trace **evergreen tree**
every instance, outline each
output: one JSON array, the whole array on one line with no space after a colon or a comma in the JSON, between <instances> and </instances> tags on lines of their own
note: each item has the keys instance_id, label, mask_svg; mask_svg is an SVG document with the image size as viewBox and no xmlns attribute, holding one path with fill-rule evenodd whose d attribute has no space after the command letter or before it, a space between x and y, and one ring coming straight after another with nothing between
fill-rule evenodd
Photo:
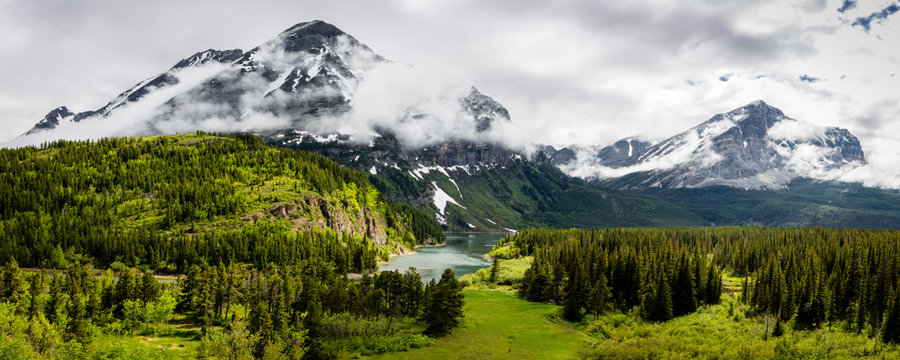
<instances>
[{"instance_id":1,"label":"evergreen tree","mask_svg":"<svg viewBox=\"0 0 900 360\"><path fill-rule=\"evenodd\" d=\"M142 276L140 288L140 298L146 303L154 301L161 295L162 291L160 285L156 279L150 271L144 271Z\"/></svg>"},{"instance_id":2,"label":"evergreen tree","mask_svg":"<svg viewBox=\"0 0 900 360\"><path fill-rule=\"evenodd\" d=\"M492 265L490 271L489 282L493 283L497 283L497 278L499 271L500 262L498 257L494 257L492 261Z\"/></svg>"},{"instance_id":3,"label":"evergreen tree","mask_svg":"<svg viewBox=\"0 0 900 360\"><path fill-rule=\"evenodd\" d=\"M669 283L664 274L660 274L656 282L656 286L654 290L653 295L647 307L647 319L651 321L667 321L673 317L673 303Z\"/></svg>"},{"instance_id":4,"label":"evergreen tree","mask_svg":"<svg viewBox=\"0 0 900 360\"><path fill-rule=\"evenodd\" d=\"M884 343L900 343L900 286L893 288L892 294L889 300L881 327L881 338Z\"/></svg>"},{"instance_id":5,"label":"evergreen tree","mask_svg":"<svg viewBox=\"0 0 900 360\"><path fill-rule=\"evenodd\" d=\"M404 274L405 296L403 301L405 314L412 317L417 317L423 302L424 292L424 288L422 284L421 277L417 272L415 268L409 268Z\"/></svg>"},{"instance_id":6,"label":"evergreen tree","mask_svg":"<svg viewBox=\"0 0 900 360\"><path fill-rule=\"evenodd\" d=\"M20 314L25 313L27 308L25 282L21 271L15 258L11 258L4 268L2 276L2 288L0 288L0 299L16 305L16 312Z\"/></svg>"},{"instance_id":7,"label":"evergreen tree","mask_svg":"<svg viewBox=\"0 0 900 360\"><path fill-rule=\"evenodd\" d=\"M52 275L49 290L49 300L46 309L46 317L51 323L55 323L58 319L58 315L62 310L65 305L66 296L62 288L62 283L61 276L57 274Z\"/></svg>"},{"instance_id":8,"label":"evergreen tree","mask_svg":"<svg viewBox=\"0 0 900 360\"><path fill-rule=\"evenodd\" d=\"M29 320L32 320L42 312L42 305L40 299L40 295L45 291L45 283L44 285L45 278L43 273L36 273L31 278L29 291L30 297L30 301L28 311L28 316Z\"/></svg>"},{"instance_id":9,"label":"evergreen tree","mask_svg":"<svg viewBox=\"0 0 900 360\"><path fill-rule=\"evenodd\" d=\"M581 261L576 260L575 265L572 266L572 270L567 280L565 288L565 294L563 306L563 314L566 319L570 321L581 321L583 318L582 310L585 306L591 289L589 287L587 281L587 275L582 265Z\"/></svg>"},{"instance_id":10,"label":"evergreen tree","mask_svg":"<svg viewBox=\"0 0 900 360\"><path fill-rule=\"evenodd\" d=\"M681 259L677 267L677 272L675 285L672 292L673 312L673 316L679 316L691 313L695 311L697 307L696 294L696 290L690 263L686 255L682 255Z\"/></svg>"},{"instance_id":11,"label":"evergreen tree","mask_svg":"<svg viewBox=\"0 0 900 360\"><path fill-rule=\"evenodd\" d=\"M89 344L91 341L90 335L87 328L88 322L85 306L85 301L81 295L77 295L69 301L68 312L69 321L66 328L66 336L67 340L75 340L84 345Z\"/></svg>"},{"instance_id":12,"label":"evergreen tree","mask_svg":"<svg viewBox=\"0 0 900 360\"><path fill-rule=\"evenodd\" d=\"M607 284L607 280L605 275L601 273L597 281L592 288L589 297L587 307L589 312L596 316L612 309L612 305L611 301L612 297L612 293Z\"/></svg>"},{"instance_id":13,"label":"evergreen tree","mask_svg":"<svg viewBox=\"0 0 900 360\"><path fill-rule=\"evenodd\" d=\"M180 292L178 302L176 306L176 311L183 313L194 310L193 303L194 305L194 297L196 293L196 288L199 286L202 269L196 264L190 266L185 277L179 279L178 285Z\"/></svg>"},{"instance_id":14,"label":"evergreen tree","mask_svg":"<svg viewBox=\"0 0 900 360\"><path fill-rule=\"evenodd\" d=\"M707 274L706 283L704 287L705 295L704 303L711 304L717 304L721 302L722 286L722 277L721 273L716 266L715 262L711 262ZM744 289L742 289L742 300L748 291L746 288L747 286L746 277L744 283Z\"/></svg>"},{"instance_id":15,"label":"evergreen tree","mask_svg":"<svg viewBox=\"0 0 900 360\"><path fill-rule=\"evenodd\" d=\"M442 275L441 280L433 285L429 284L430 292L423 316L423 320L426 322L427 326L426 332L432 334L441 334L450 332L453 328L457 327L460 319L463 315L463 310L464 302L461 285L457 280L454 273L451 269L446 269Z\"/></svg>"}]
</instances>

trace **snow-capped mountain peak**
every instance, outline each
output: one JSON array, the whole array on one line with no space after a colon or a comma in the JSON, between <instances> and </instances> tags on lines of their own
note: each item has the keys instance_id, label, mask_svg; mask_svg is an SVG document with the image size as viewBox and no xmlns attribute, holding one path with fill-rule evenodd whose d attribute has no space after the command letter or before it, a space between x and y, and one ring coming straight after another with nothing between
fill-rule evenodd
<instances>
[{"instance_id":1,"label":"snow-capped mountain peak","mask_svg":"<svg viewBox=\"0 0 900 360\"><path fill-rule=\"evenodd\" d=\"M558 161L558 165L569 174L609 182L617 182L624 187L700 187L712 185L723 185L746 188L781 188L794 177L801 176L829 179L844 171L865 164L865 157L857 138L844 129L821 127L788 117L779 109L759 100L728 112L718 114L690 129L652 145L638 143L640 151L634 152L634 142L624 139L604 148L575 151L577 155L568 157L568 161ZM623 144L632 145L627 156L623 156ZM630 180L625 183L617 179L627 176Z\"/></svg>"},{"instance_id":2,"label":"snow-capped mountain peak","mask_svg":"<svg viewBox=\"0 0 900 360\"><path fill-rule=\"evenodd\" d=\"M332 24L319 20L299 23L290 27L271 39L246 52L239 49L201 51L181 60L168 70L138 83L99 109L77 113L53 110L25 135L54 129L61 123L104 119L104 125L96 125L113 133L102 136L146 135L193 131L198 129L209 130L209 123L226 125L211 130L228 131L247 129L256 131L303 130L309 120L341 115L349 110L360 82L374 67L390 62ZM496 119L510 120L508 112L501 104L474 89L466 95L460 95L459 102L453 105L472 118L472 126L479 132L487 130ZM415 104L410 104L411 111L415 112Z\"/></svg>"}]
</instances>

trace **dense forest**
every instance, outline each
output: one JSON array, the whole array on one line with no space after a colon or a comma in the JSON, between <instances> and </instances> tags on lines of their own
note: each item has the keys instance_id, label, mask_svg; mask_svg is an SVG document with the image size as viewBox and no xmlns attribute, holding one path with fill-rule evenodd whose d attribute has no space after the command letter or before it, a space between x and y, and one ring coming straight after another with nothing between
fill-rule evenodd
<instances>
[{"instance_id":1,"label":"dense forest","mask_svg":"<svg viewBox=\"0 0 900 360\"><path fill-rule=\"evenodd\" d=\"M319 258L292 266L270 266L263 269L238 264L192 265L187 274L176 283L161 285L149 271L138 272L131 268L110 269L97 275L91 266L77 264L64 272L24 273L14 260L4 266L0 287L0 349L7 358L47 357L52 358L127 358L166 357L164 352L116 354L105 348L91 348L92 341L98 332L117 334L154 333L178 314L200 326L201 346L198 356L204 358L329 359L345 348L373 352L398 351L431 344L432 340L420 333L399 331L401 322L422 320L427 335L445 333L457 326L462 313L461 286L449 268L438 283L433 280L424 286L415 269L404 272L382 272L353 281L335 272L325 260Z\"/></svg>"},{"instance_id":2,"label":"dense forest","mask_svg":"<svg viewBox=\"0 0 900 360\"><path fill-rule=\"evenodd\" d=\"M491 255L504 258L533 256L532 264L519 285L520 296L533 301L552 301L563 306L566 317L577 320L586 313L601 313L615 308L625 311L637 308L646 320L658 321L693 312L699 305L718 302L721 294L723 271L744 278L740 299L751 307L753 313L766 319L766 335L778 336L786 325L798 329L813 329L827 325L861 333L892 343L900 342L900 251L900 232L891 230L800 228L726 227L722 228L669 228L645 229L565 230L534 229L522 231L499 242Z\"/></svg>"},{"instance_id":3,"label":"dense forest","mask_svg":"<svg viewBox=\"0 0 900 360\"><path fill-rule=\"evenodd\" d=\"M443 241L443 235L435 222L412 207L389 205L363 173L347 169L319 155L297 150L269 148L253 135L213 135L201 133L175 136L108 139L78 142L58 141L40 146L0 150L0 239L0 262L14 258L24 267L64 268L70 261L90 262L102 268L118 261L129 266L145 265L161 271L186 272L188 264L225 262L289 265L311 258L330 258L339 272L373 270L375 261L402 246L411 247L418 243Z\"/></svg>"}]
</instances>

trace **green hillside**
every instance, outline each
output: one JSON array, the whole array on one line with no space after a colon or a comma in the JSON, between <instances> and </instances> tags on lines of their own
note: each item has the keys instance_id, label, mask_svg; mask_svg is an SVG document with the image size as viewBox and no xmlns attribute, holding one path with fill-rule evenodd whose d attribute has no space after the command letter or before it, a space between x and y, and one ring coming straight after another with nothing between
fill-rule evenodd
<instances>
[{"instance_id":1,"label":"green hillside","mask_svg":"<svg viewBox=\"0 0 900 360\"><path fill-rule=\"evenodd\" d=\"M292 264L304 259L321 256L331 259L339 272L374 268L376 259L416 243L440 241L444 238L433 221L410 207L392 207L361 172L351 171L319 155L296 150L269 148L252 135L217 135L199 134L77 142L59 141L36 147L0 150L0 239L0 262L13 257L24 267L62 267L73 261L90 262L102 267L118 261L130 266L145 265L158 270L183 272L188 264L228 262Z\"/></svg>"}]
</instances>

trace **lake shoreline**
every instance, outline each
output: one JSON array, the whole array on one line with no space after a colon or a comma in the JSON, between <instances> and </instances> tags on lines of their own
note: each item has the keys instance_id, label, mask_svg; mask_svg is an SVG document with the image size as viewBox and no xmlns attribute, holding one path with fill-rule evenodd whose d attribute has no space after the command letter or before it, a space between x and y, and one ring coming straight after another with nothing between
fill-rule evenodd
<instances>
[{"instance_id":1,"label":"lake shoreline","mask_svg":"<svg viewBox=\"0 0 900 360\"><path fill-rule=\"evenodd\" d=\"M473 272L479 269L491 265L483 257L492 247L495 242L503 238L505 233L474 233L470 232L462 233L456 232L452 233L448 232L446 241L439 244L424 244L415 246L413 250L405 248L390 256L388 260L378 262L378 272L398 270L402 272L409 267L417 268L425 281L439 277L445 268L452 268L457 275L462 275Z\"/></svg>"}]
</instances>

